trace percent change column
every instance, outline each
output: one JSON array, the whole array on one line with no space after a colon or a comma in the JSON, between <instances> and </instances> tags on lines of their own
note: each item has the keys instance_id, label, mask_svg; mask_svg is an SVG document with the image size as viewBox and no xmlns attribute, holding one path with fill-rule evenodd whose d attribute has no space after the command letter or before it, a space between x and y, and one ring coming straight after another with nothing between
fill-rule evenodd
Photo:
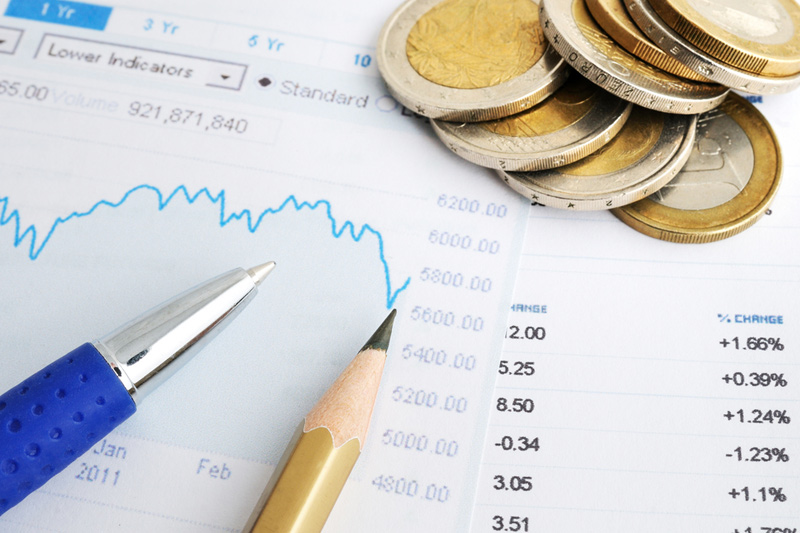
<instances>
[{"instance_id":1,"label":"percent change column","mask_svg":"<svg viewBox=\"0 0 800 533\"><path fill-rule=\"evenodd\" d=\"M553 246L546 253L529 232L507 328L484 455L471 531L665 532L698 531L721 533L796 533L800 531L799 434L800 415L796 297L783 283L741 270L739 281L720 276L718 267L685 260L674 246L666 251L679 261L659 263L620 257L570 257Z\"/></svg>"}]
</instances>

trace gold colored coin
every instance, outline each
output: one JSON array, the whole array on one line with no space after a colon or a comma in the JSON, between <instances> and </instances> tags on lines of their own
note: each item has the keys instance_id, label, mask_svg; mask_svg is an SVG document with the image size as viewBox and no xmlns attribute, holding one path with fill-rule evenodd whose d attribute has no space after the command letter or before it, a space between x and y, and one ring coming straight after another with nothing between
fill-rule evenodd
<instances>
[{"instance_id":1,"label":"gold colored coin","mask_svg":"<svg viewBox=\"0 0 800 533\"><path fill-rule=\"evenodd\" d=\"M529 109L553 94L566 81L569 71L566 62L544 39L538 16L537 0L484 0L406 0L387 20L379 36L376 51L376 63L389 91L399 103L418 114L434 119L453 121L479 122L507 116Z\"/></svg>"},{"instance_id":2,"label":"gold colored coin","mask_svg":"<svg viewBox=\"0 0 800 533\"><path fill-rule=\"evenodd\" d=\"M706 111L720 105L729 90L719 85L680 78L654 67L629 53L608 36L597 24L588 11L585 0L541 0L540 18L545 36L558 53L583 76L602 88L632 103L657 111L690 115Z\"/></svg>"},{"instance_id":3,"label":"gold colored coin","mask_svg":"<svg viewBox=\"0 0 800 533\"><path fill-rule=\"evenodd\" d=\"M632 113L621 133L614 137L609 143L593 154L567 166L556 168L555 172L567 176L593 177L618 172L627 168L639 161L648 154L659 140L664 127L664 115L650 110L641 110L636 113Z\"/></svg>"},{"instance_id":4,"label":"gold colored coin","mask_svg":"<svg viewBox=\"0 0 800 533\"><path fill-rule=\"evenodd\" d=\"M633 105L604 91L581 76L572 75L560 89L547 99L530 109L505 118L481 122L463 123L435 120L430 121L435 133L446 146L457 155L473 163L490 168L518 171L547 169L571 163L592 153L610 141L622 128L631 112Z\"/></svg>"},{"instance_id":5,"label":"gold colored coin","mask_svg":"<svg viewBox=\"0 0 800 533\"><path fill-rule=\"evenodd\" d=\"M547 43L540 28L537 5L530 0L445 0L420 18L411 30L407 38L406 51L410 64L422 76L432 82L452 88L471 89L490 87L513 79L529 70L543 56Z\"/></svg>"},{"instance_id":6,"label":"gold colored coin","mask_svg":"<svg viewBox=\"0 0 800 533\"><path fill-rule=\"evenodd\" d=\"M573 0L572 7L572 13L575 23L582 34L593 46L611 60L622 67L626 71L635 73L647 78L652 79L661 84L666 85L679 92L687 91L696 86L702 87L702 85L692 84L676 78L669 74L637 59L628 53L599 27L589 12L585 0ZM708 85L709 92L714 90L717 86Z\"/></svg>"},{"instance_id":7,"label":"gold colored coin","mask_svg":"<svg viewBox=\"0 0 800 533\"><path fill-rule=\"evenodd\" d=\"M662 0L649 0L652 7L668 26L705 53L729 65L756 74L775 77L790 76L800 72L800 7L791 0Z\"/></svg>"},{"instance_id":8,"label":"gold colored coin","mask_svg":"<svg viewBox=\"0 0 800 533\"><path fill-rule=\"evenodd\" d=\"M624 0L586 0L586 4L595 20L609 36L627 51L651 65L675 75L691 80L709 82L709 80L680 63L657 46L639 29L631 18L624 6Z\"/></svg>"},{"instance_id":9,"label":"gold colored coin","mask_svg":"<svg viewBox=\"0 0 800 533\"><path fill-rule=\"evenodd\" d=\"M600 93L596 87L583 78L575 76L551 97L528 111L500 119L478 123L475 125L496 134L512 137L540 137L570 127L587 114L591 108L595 107Z\"/></svg>"},{"instance_id":10,"label":"gold colored coin","mask_svg":"<svg viewBox=\"0 0 800 533\"><path fill-rule=\"evenodd\" d=\"M641 107L634 106L629 118L618 134L596 152L569 165L533 172L510 172L503 170L497 172L510 187L531 200L549 206L570 210L603 210L626 205L644 198L670 181L681 169L688 158L694 142L697 119L697 115L682 115L661 113Z\"/></svg>"},{"instance_id":11,"label":"gold colored coin","mask_svg":"<svg viewBox=\"0 0 800 533\"><path fill-rule=\"evenodd\" d=\"M680 173L656 193L643 200L611 211L621 220L638 231L652 237L673 242L700 243L717 241L739 233L750 227L766 212L778 189L782 168L781 152L775 134L766 120L746 99L732 93L720 107L700 116L692 154Z\"/></svg>"}]
</instances>

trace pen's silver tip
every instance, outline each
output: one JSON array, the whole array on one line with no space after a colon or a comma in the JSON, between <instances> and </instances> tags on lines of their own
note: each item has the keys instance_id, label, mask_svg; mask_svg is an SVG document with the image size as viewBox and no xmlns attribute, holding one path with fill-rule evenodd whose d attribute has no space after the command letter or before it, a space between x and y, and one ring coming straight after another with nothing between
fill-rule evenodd
<instances>
[{"instance_id":1,"label":"pen's silver tip","mask_svg":"<svg viewBox=\"0 0 800 533\"><path fill-rule=\"evenodd\" d=\"M274 261L272 261L253 267L247 270L247 272L250 276L256 286L260 285L261 283L274 268L275 268L276 264Z\"/></svg>"}]
</instances>

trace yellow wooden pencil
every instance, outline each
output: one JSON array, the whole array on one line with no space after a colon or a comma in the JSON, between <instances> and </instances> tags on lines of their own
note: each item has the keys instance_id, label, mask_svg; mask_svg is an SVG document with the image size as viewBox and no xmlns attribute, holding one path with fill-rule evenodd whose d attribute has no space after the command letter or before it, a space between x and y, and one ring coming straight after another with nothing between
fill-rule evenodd
<instances>
[{"instance_id":1,"label":"yellow wooden pencil","mask_svg":"<svg viewBox=\"0 0 800 533\"><path fill-rule=\"evenodd\" d=\"M362 449L368 428L383 369L395 314L394 309L334 383L306 416L276 468L254 512L244 530L256 533L313 533L322 529Z\"/></svg>"}]
</instances>

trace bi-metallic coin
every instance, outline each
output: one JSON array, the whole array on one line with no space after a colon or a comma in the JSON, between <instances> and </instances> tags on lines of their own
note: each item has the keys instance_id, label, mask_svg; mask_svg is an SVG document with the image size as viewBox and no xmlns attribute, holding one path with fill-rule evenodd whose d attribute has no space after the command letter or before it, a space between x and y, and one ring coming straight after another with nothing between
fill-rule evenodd
<instances>
[{"instance_id":1,"label":"bi-metallic coin","mask_svg":"<svg viewBox=\"0 0 800 533\"><path fill-rule=\"evenodd\" d=\"M695 114L712 109L723 101L728 90L720 85L697 82L677 77L656 68L632 56L603 32L589 13L584 0L542 0L540 13L544 34L558 52L581 74L602 88L622 98L647 108L672 113Z\"/></svg>"},{"instance_id":2,"label":"bi-metallic coin","mask_svg":"<svg viewBox=\"0 0 800 533\"><path fill-rule=\"evenodd\" d=\"M651 0L650 4L658 15L666 24L701 50L713 57L730 65L752 73L767 76L791 76L800 71L800 8L793 0Z\"/></svg>"},{"instance_id":3,"label":"bi-metallic coin","mask_svg":"<svg viewBox=\"0 0 800 533\"><path fill-rule=\"evenodd\" d=\"M676 60L652 42L639 28L631 18L625 7L625 0L586 0L586 4L591 14L600 27L617 43L630 53L653 66L680 77L697 81L710 82L705 77Z\"/></svg>"},{"instance_id":4,"label":"bi-metallic coin","mask_svg":"<svg viewBox=\"0 0 800 533\"><path fill-rule=\"evenodd\" d=\"M607 144L592 155L569 165L539 172L514 172L498 171L501 177L515 190L533 201L553 207L571 210L596 210L609 209L631 203L646 197L668 182L678 173L688 157L693 144L697 115L679 115L662 113L635 106L628 120L620 132Z\"/></svg>"},{"instance_id":5,"label":"bi-metallic coin","mask_svg":"<svg viewBox=\"0 0 800 533\"><path fill-rule=\"evenodd\" d=\"M800 86L800 74L782 77L772 77L756 75L731 66L713 58L693 45L669 27L655 12L647 0L626 0L625 5L636 24L660 47L676 59L691 69L718 83L747 93L763 95L785 93Z\"/></svg>"},{"instance_id":6,"label":"bi-metallic coin","mask_svg":"<svg viewBox=\"0 0 800 533\"><path fill-rule=\"evenodd\" d=\"M690 157L682 171L667 185L646 199L613 211L618 218L638 231L652 237L673 242L699 243L717 241L739 233L750 227L766 212L778 189L782 167L781 153L776 136L765 118L746 99L734 94L719 108L701 116L698 122L696 140Z\"/></svg>"},{"instance_id":7,"label":"bi-metallic coin","mask_svg":"<svg viewBox=\"0 0 800 533\"><path fill-rule=\"evenodd\" d=\"M610 94L577 75L573 74L565 84L553 95L531 109L512 116L492 121L472 123L457 123L433 120L434 131L450 150L466 160L490 168L510 170L540 170L564 165L582 158L597 150L612 139L622 127L629 116L632 104Z\"/></svg>"},{"instance_id":8,"label":"bi-metallic coin","mask_svg":"<svg viewBox=\"0 0 800 533\"><path fill-rule=\"evenodd\" d=\"M530 0L410 0L403 4L389 17L380 34L377 49L378 66L390 92L399 102L416 113L432 118L457 121L482 121L503 117L528 109L553 93L566 79L568 71L563 60L548 44L541 31L537 4Z\"/></svg>"}]
</instances>

